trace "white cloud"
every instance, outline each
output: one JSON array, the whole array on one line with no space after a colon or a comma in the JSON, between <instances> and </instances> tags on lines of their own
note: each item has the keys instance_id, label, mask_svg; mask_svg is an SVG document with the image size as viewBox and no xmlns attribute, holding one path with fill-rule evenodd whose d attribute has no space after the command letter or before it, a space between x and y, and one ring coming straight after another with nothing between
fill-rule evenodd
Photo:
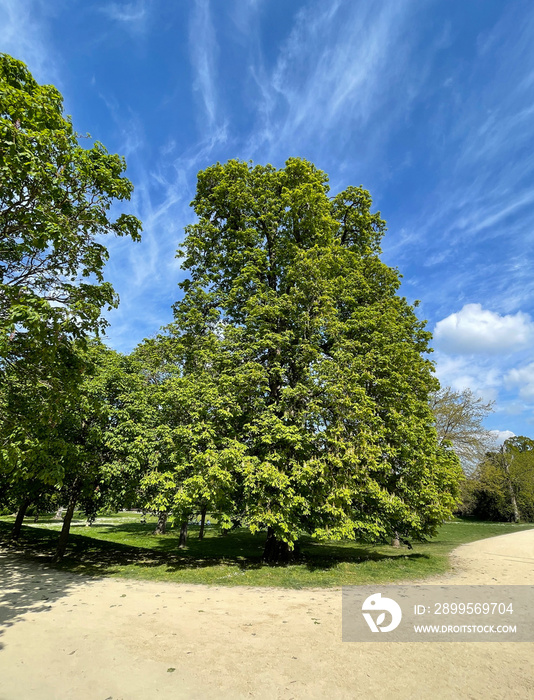
<instances>
[{"instance_id":1,"label":"white cloud","mask_svg":"<svg viewBox=\"0 0 534 700\"><path fill-rule=\"evenodd\" d=\"M236 29L242 36L248 40L251 34L256 34L257 30L256 23L258 18L258 14L262 4L263 0L234 0L233 4L228 9L229 15Z\"/></svg>"},{"instance_id":2,"label":"white cloud","mask_svg":"<svg viewBox=\"0 0 534 700\"><path fill-rule=\"evenodd\" d=\"M491 430L490 432L494 438L496 446L501 446L506 440L512 437L515 437L515 433L509 430L501 430L495 429L497 430Z\"/></svg>"},{"instance_id":3,"label":"white cloud","mask_svg":"<svg viewBox=\"0 0 534 700\"><path fill-rule=\"evenodd\" d=\"M483 309L480 303L465 304L459 312L451 314L437 323L434 330L434 337L438 348L446 353L461 354L472 354L476 353L491 354L500 354L522 349L534 338L534 324L529 315L521 312L515 314L501 315L492 311Z\"/></svg>"},{"instance_id":4,"label":"white cloud","mask_svg":"<svg viewBox=\"0 0 534 700\"><path fill-rule=\"evenodd\" d=\"M534 362L519 368L515 368L509 371L505 378L506 383L510 386L519 386L519 396L526 401L534 400Z\"/></svg>"},{"instance_id":5,"label":"white cloud","mask_svg":"<svg viewBox=\"0 0 534 700\"><path fill-rule=\"evenodd\" d=\"M472 358L458 357L451 357L439 352L436 355L436 374L442 386L449 386L456 391L470 390L485 401L495 401L498 396L498 390L502 383L502 374L499 368L484 359L475 362Z\"/></svg>"}]
</instances>

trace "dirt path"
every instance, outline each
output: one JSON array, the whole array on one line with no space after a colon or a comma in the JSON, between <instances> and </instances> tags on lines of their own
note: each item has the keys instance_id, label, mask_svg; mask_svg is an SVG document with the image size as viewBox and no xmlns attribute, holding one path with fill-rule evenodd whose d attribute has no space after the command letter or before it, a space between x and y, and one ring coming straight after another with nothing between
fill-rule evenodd
<instances>
[{"instance_id":1,"label":"dirt path","mask_svg":"<svg viewBox=\"0 0 534 700\"><path fill-rule=\"evenodd\" d=\"M146 700L187 698L293 700L308 698L386 700L390 698L434 700L534 698L534 643L350 644L341 642L341 591L332 589L293 591L275 589L227 588L139 582L111 579L85 579L21 561L12 555L0 553L0 700ZM534 529L461 546L453 555L454 572L432 583L461 584L534 584Z\"/></svg>"}]
</instances>

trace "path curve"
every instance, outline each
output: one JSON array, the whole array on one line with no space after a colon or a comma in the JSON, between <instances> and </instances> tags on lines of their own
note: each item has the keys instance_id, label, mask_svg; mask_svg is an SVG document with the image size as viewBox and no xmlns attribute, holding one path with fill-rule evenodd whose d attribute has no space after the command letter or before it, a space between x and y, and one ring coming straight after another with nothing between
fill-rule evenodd
<instances>
[{"instance_id":1,"label":"path curve","mask_svg":"<svg viewBox=\"0 0 534 700\"><path fill-rule=\"evenodd\" d=\"M0 700L176 700L187 698L295 700L302 699L431 699L438 700L526 699L534 697L534 643L476 643L350 644L341 642L341 593L340 589L296 590L212 587L105 579L88 579L24 561L14 555L0 551L0 585L2 608L0 615ZM430 582L437 584L534 584L534 529L463 545L452 553L453 572Z\"/></svg>"}]
</instances>

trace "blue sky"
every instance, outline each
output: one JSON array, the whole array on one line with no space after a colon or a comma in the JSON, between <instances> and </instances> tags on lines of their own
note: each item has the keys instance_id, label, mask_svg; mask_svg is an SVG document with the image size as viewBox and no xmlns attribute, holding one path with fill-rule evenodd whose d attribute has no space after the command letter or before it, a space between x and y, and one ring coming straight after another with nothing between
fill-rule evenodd
<instances>
[{"instance_id":1,"label":"blue sky","mask_svg":"<svg viewBox=\"0 0 534 700\"><path fill-rule=\"evenodd\" d=\"M77 130L103 142L109 150L125 155L135 192L128 209L144 222L143 242L108 241L111 257L106 274L121 296L121 307L109 314L108 344L125 352L172 319L170 306L178 297L177 283L184 275L174 254L193 215L189 207L200 168L235 157L281 166L290 155L307 158L329 174L332 191L363 184L388 223L383 259L403 274L402 293L410 300L422 300L418 312L433 333L437 372L442 383L495 400L495 411L486 424L502 434L534 435L534 277L532 273L534 232L534 4L528 1L458 0L145 0L106 2L69 0L0 0L0 50L25 61L38 81L58 86Z\"/></svg>"}]
</instances>

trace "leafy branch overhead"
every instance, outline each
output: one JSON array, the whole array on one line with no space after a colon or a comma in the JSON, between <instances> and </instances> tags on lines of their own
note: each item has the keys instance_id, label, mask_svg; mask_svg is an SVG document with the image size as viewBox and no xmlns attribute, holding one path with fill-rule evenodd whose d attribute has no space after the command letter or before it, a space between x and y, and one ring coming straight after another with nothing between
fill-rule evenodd
<instances>
[{"instance_id":1,"label":"leafy branch overhead","mask_svg":"<svg viewBox=\"0 0 534 700\"><path fill-rule=\"evenodd\" d=\"M102 308L116 306L118 299L111 285L104 280L103 269L108 257L107 249L99 239L102 234L127 235L138 241L141 224L134 216L123 214L113 221L109 214L113 201L129 200L133 188L131 182L123 176L126 166L123 158L108 153L102 144L96 142L88 149L82 146L69 118L63 115L63 102L60 93L53 86L37 84L23 63L0 53L0 358L9 355L13 333L29 334L36 341L42 340L51 330L74 338L107 325L101 315Z\"/></svg>"}]
</instances>

